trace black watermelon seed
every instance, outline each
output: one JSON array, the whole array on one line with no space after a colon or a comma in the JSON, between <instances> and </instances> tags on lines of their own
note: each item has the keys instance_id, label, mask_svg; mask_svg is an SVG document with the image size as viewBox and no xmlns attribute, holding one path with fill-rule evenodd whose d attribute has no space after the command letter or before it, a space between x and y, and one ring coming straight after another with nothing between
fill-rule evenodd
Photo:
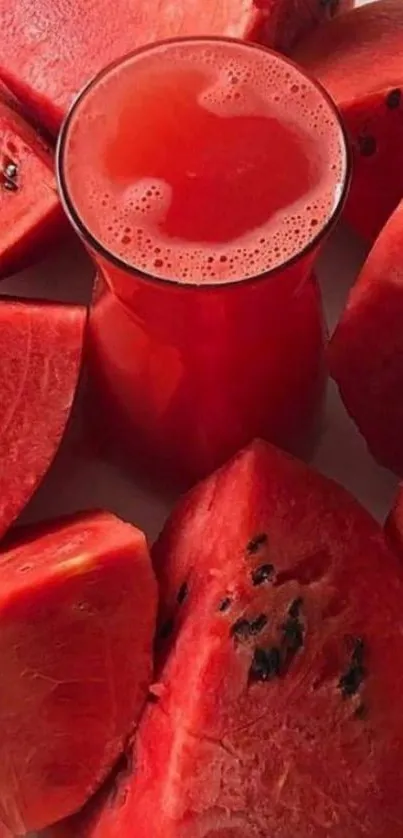
<instances>
[{"instance_id":1,"label":"black watermelon seed","mask_svg":"<svg viewBox=\"0 0 403 838\"><path fill-rule=\"evenodd\" d=\"M354 639L354 644L349 667L339 680L338 686L342 693L343 697L347 698L355 695L360 688L367 674L364 664L364 644L362 638Z\"/></svg>"},{"instance_id":2,"label":"black watermelon seed","mask_svg":"<svg viewBox=\"0 0 403 838\"><path fill-rule=\"evenodd\" d=\"M261 632L268 622L268 618L265 614L261 614L254 620L250 623L251 629L251 633L254 637Z\"/></svg>"},{"instance_id":3,"label":"black watermelon seed","mask_svg":"<svg viewBox=\"0 0 403 838\"><path fill-rule=\"evenodd\" d=\"M402 92L400 88L395 88L388 93L386 99L386 105L390 110L396 109L400 106L402 98Z\"/></svg>"},{"instance_id":4,"label":"black watermelon seed","mask_svg":"<svg viewBox=\"0 0 403 838\"><path fill-rule=\"evenodd\" d=\"M253 570L251 574L253 586L258 586L269 580L273 577L274 573L274 566L270 564L265 564Z\"/></svg>"},{"instance_id":5,"label":"black watermelon seed","mask_svg":"<svg viewBox=\"0 0 403 838\"><path fill-rule=\"evenodd\" d=\"M375 138L371 135L362 135L358 137L358 143L359 151L362 156L367 157L371 156L375 154L377 150L377 144Z\"/></svg>"},{"instance_id":6,"label":"black watermelon seed","mask_svg":"<svg viewBox=\"0 0 403 838\"><path fill-rule=\"evenodd\" d=\"M160 637L161 639L165 639L169 637L172 633L174 628L174 622L172 619L168 619L163 625L161 628L160 633Z\"/></svg>"},{"instance_id":7,"label":"black watermelon seed","mask_svg":"<svg viewBox=\"0 0 403 838\"><path fill-rule=\"evenodd\" d=\"M18 186L16 182L13 180L5 180L2 185L5 190L15 192L18 190Z\"/></svg>"},{"instance_id":8,"label":"black watermelon seed","mask_svg":"<svg viewBox=\"0 0 403 838\"><path fill-rule=\"evenodd\" d=\"M231 636L234 636L238 638L247 639L250 637L250 621L243 618L239 618L234 624L231 628Z\"/></svg>"},{"instance_id":9,"label":"black watermelon seed","mask_svg":"<svg viewBox=\"0 0 403 838\"><path fill-rule=\"evenodd\" d=\"M178 592L177 597L177 603L181 605L185 600L188 594L188 586L186 582L184 582L181 586Z\"/></svg>"},{"instance_id":10,"label":"black watermelon seed","mask_svg":"<svg viewBox=\"0 0 403 838\"><path fill-rule=\"evenodd\" d=\"M280 674L281 666L281 657L279 649L273 646L271 649L266 650L258 647L255 651L249 673L250 682L264 682Z\"/></svg>"},{"instance_id":11,"label":"black watermelon seed","mask_svg":"<svg viewBox=\"0 0 403 838\"><path fill-rule=\"evenodd\" d=\"M218 608L218 609L221 613L225 613L226 612L230 609L231 605L231 600L228 596L221 601L221 602Z\"/></svg>"},{"instance_id":12,"label":"black watermelon seed","mask_svg":"<svg viewBox=\"0 0 403 838\"><path fill-rule=\"evenodd\" d=\"M248 543L246 548L248 553L252 555L257 553L261 547L267 543L268 537L266 533L260 533L253 537Z\"/></svg>"},{"instance_id":13,"label":"black watermelon seed","mask_svg":"<svg viewBox=\"0 0 403 838\"><path fill-rule=\"evenodd\" d=\"M3 172L4 176L8 179L14 180L17 176L18 172L18 168L16 164L12 162L10 162L5 165Z\"/></svg>"},{"instance_id":14,"label":"black watermelon seed","mask_svg":"<svg viewBox=\"0 0 403 838\"><path fill-rule=\"evenodd\" d=\"M291 603L289 610L289 616L293 618L295 618L299 617L301 608L303 603L303 601L301 597L296 599Z\"/></svg>"},{"instance_id":15,"label":"black watermelon seed","mask_svg":"<svg viewBox=\"0 0 403 838\"><path fill-rule=\"evenodd\" d=\"M304 634L303 627L299 620L294 618L289 618L282 626L285 650L289 654L295 654L303 646L304 640Z\"/></svg>"},{"instance_id":16,"label":"black watermelon seed","mask_svg":"<svg viewBox=\"0 0 403 838\"><path fill-rule=\"evenodd\" d=\"M246 640L253 636L255 636L261 632L268 622L266 615L262 614L252 620L249 620L245 618L241 618L235 622L231 629L231 635L237 637L237 638Z\"/></svg>"},{"instance_id":17,"label":"black watermelon seed","mask_svg":"<svg viewBox=\"0 0 403 838\"><path fill-rule=\"evenodd\" d=\"M352 666L341 678L339 682L339 687L344 697L352 697L357 693L365 677L365 669L361 666Z\"/></svg>"}]
</instances>

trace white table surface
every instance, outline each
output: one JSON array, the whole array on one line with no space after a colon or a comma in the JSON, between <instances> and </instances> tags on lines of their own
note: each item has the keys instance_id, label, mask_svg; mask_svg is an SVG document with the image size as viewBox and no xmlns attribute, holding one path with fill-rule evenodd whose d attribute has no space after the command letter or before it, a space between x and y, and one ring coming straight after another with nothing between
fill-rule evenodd
<instances>
[{"instance_id":1,"label":"white table surface","mask_svg":"<svg viewBox=\"0 0 403 838\"><path fill-rule=\"evenodd\" d=\"M76 432L79 426L80 417L77 409L77 416L49 474L32 500L23 517L25 521L48 518L80 509L104 507L113 511L143 528L152 539L158 532L172 504L172 499L160 497L139 487L132 477L108 463L89 458L76 443ZM341 403L334 385L330 383L328 396L326 425L312 462L322 472L335 478L345 486L381 521L390 507L397 485L395 477L377 465L368 453L364 442L349 419ZM41 264L2 283L0 293L29 297L47 296L56 299L90 302L91 274L88 262L81 249L73 239ZM348 231L340 229L328 244L320 263L318 272L323 291L326 314L330 328L334 326L350 286L364 257L363 247ZM361 5L367 0L357 0L357 5Z\"/></svg>"}]
</instances>

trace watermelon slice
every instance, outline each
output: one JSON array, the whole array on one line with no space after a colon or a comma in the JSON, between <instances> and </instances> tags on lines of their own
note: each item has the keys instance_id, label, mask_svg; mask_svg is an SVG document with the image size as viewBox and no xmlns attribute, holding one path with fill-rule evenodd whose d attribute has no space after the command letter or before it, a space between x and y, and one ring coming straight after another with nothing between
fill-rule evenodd
<instances>
[{"instance_id":1,"label":"watermelon slice","mask_svg":"<svg viewBox=\"0 0 403 838\"><path fill-rule=\"evenodd\" d=\"M342 488L269 446L257 442L187 497L159 541L158 562L162 569L165 544L165 609L175 591L175 608L187 612L142 722L131 762L108 790L82 814L50 832L53 838L215 838L291 838L401 838L403 803L401 798L403 738L401 700L403 669L396 665L401 658L403 575L399 560L386 549L381 528Z\"/></svg>"},{"instance_id":2,"label":"watermelon slice","mask_svg":"<svg viewBox=\"0 0 403 838\"><path fill-rule=\"evenodd\" d=\"M49 467L60 443L71 409L79 376L86 318L86 311L83 307L30 301L20 302L5 297L0 303L0 483L0 538L6 532L25 506Z\"/></svg>"},{"instance_id":3,"label":"watermelon slice","mask_svg":"<svg viewBox=\"0 0 403 838\"><path fill-rule=\"evenodd\" d=\"M271 0L223 0L219 2L192 0L184 0L180 3L165 3L160 0L117 0L111 14L110 0L25 0L0 0L1 38L0 77L21 100L31 114L55 134L67 109L77 91L96 73L110 62L144 44L167 37L183 35L224 35L257 39L281 49L287 47L303 32L310 29L317 21L340 7L351 5L351 0Z\"/></svg>"},{"instance_id":4,"label":"watermelon slice","mask_svg":"<svg viewBox=\"0 0 403 838\"><path fill-rule=\"evenodd\" d=\"M371 251L355 285L350 293L346 307L330 343L328 354L330 371L337 383L345 405L364 437L373 456L384 465L403 477L403 446L402 437L403 415L403 231L403 203L401 203L384 228Z\"/></svg>"},{"instance_id":5,"label":"watermelon slice","mask_svg":"<svg viewBox=\"0 0 403 838\"><path fill-rule=\"evenodd\" d=\"M345 212L346 218L359 234L370 240L374 239L403 196L403 3L399 0L377 0L354 10L321 27L318 32L305 40L294 52L294 56L309 72L317 77L332 96L341 111L352 141L354 163L352 188Z\"/></svg>"},{"instance_id":6,"label":"watermelon slice","mask_svg":"<svg viewBox=\"0 0 403 838\"><path fill-rule=\"evenodd\" d=\"M33 128L13 109L0 100L0 278L19 269L40 254L47 243L63 224L63 217L56 190L52 156Z\"/></svg>"},{"instance_id":7,"label":"watermelon slice","mask_svg":"<svg viewBox=\"0 0 403 838\"><path fill-rule=\"evenodd\" d=\"M100 513L82 515L23 533L23 538L0 553L2 580L0 600L0 666L2 673L0 705L0 818L16 835L40 828L74 811L85 802L114 764L135 726L146 697L151 674L156 604L156 585L144 536L135 528L110 514Z\"/></svg>"}]
</instances>

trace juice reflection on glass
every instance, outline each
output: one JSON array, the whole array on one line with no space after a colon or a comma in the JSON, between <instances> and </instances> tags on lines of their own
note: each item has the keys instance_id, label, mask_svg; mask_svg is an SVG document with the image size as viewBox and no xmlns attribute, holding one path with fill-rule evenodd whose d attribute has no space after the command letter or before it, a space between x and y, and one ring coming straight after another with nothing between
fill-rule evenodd
<instances>
[{"instance_id":1,"label":"juice reflection on glass","mask_svg":"<svg viewBox=\"0 0 403 838\"><path fill-rule=\"evenodd\" d=\"M78 97L64 125L58 148L59 185L68 214L96 258L100 276L91 319L90 344L91 378L102 397L102 416L112 435L130 450L174 478L195 479L211 470L257 434L293 449L311 429L320 403L323 384L322 323L320 296L311 271L319 246L340 211L348 180L348 162L344 135L336 111L324 92L289 61L263 48L229 39L200 38L173 40L142 49L106 70Z\"/></svg>"}]
</instances>

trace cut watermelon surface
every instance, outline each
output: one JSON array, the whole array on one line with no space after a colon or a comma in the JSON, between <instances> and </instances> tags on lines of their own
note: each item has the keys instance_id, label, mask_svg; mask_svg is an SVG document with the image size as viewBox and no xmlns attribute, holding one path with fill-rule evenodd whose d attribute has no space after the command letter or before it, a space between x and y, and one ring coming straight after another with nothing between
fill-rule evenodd
<instances>
[{"instance_id":1,"label":"cut watermelon surface","mask_svg":"<svg viewBox=\"0 0 403 838\"><path fill-rule=\"evenodd\" d=\"M12 108L0 100L0 278L21 268L39 254L63 224L63 217L56 190L52 155L32 127Z\"/></svg>"},{"instance_id":2,"label":"cut watermelon surface","mask_svg":"<svg viewBox=\"0 0 403 838\"><path fill-rule=\"evenodd\" d=\"M400 791L402 781L403 723L401 711L402 672L395 666L401 655L403 576L399 559L387 550L381 528L344 489L270 446L256 442L184 499L160 538L155 554L163 598L162 615L177 624L170 651L140 726L136 744L121 776L79 815L47 833L56 838L268 838L401 838L403 807Z\"/></svg>"},{"instance_id":3,"label":"cut watermelon surface","mask_svg":"<svg viewBox=\"0 0 403 838\"><path fill-rule=\"evenodd\" d=\"M403 386L403 203L401 203L380 234L348 298L347 304L329 345L328 354L330 372L337 383L345 406L364 437L372 454L379 462L403 477L403 444L402 440L403 412L402 394Z\"/></svg>"},{"instance_id":4,"label":"cut watermelon surface","mask_svg":"<svg viewBox=\"0 0 403 838\"><path fill-rule=\"evenodd\" d=\"M34 0L12 0L0 0L0 16L2 27L0 66L0 77L18 97L30 113L51 131L56 133L72 98L91 77L109 63L142 45L164 38L185 35L222 35L256 39L279 49L286 49L304 32L312 28L319 21L339 8L351 6L351 0L265 0L222 0L218 3L207 0L183 0L179 3L166 3L159 0L116 0L112 14L109 0Z\"/></svg>"},{"instance_id":5,"label":"cut watermelon surface","mask_svg":"<svg viewBox=\"0 0 403 838\"><path fill-rule=\"evenodd\" d=\"M23 509L49 467L61 441L70 413L78 383L87 311L83 307L28 301L21 302L5 298L0 303L0 537L5 533Z\"/></svg>"},{"instance_id":6,"label":"cut watermelon surface","mask_svg":"<svg viewBox=\"0 0 403 838\"><path fill-rule=\"evenodd\" d=\"M16 835L40 828L74 811L85 802L114 764L135 726L144 703L151 676L157 590L145 539L141 532L108 513L85 514L23 533L24 539L0 552L2 580L0 599L0 665L3 677L0 704L0 818Z\"/></svg>"},{"instance_id":7,"label":"cut watermelon surface","mask_svg":"<svg viewBox=\"0 0 403 838\"><path fill-rule=\"evenodd\" d=\"M403 485L400 485L396 499L392 509L385 522L385 534L391 548L396 551L400 558L403 559Z\"/></svg>"},{"instance_id":8,"label":"cut watermelon surface","mask_svg":"<svg viewBox=\"0 0 403 838\"><path fill-rule=\"evenodd\" d=\"M353 182L345 213L347 219L359 234L370 240L374 239L403 196L403 3L399 0L378 0L355 9L326 24L296 48L292 56L321 82L331 95L340 109L350 135L353 151Z\"/></svg>"}]
</instances>

